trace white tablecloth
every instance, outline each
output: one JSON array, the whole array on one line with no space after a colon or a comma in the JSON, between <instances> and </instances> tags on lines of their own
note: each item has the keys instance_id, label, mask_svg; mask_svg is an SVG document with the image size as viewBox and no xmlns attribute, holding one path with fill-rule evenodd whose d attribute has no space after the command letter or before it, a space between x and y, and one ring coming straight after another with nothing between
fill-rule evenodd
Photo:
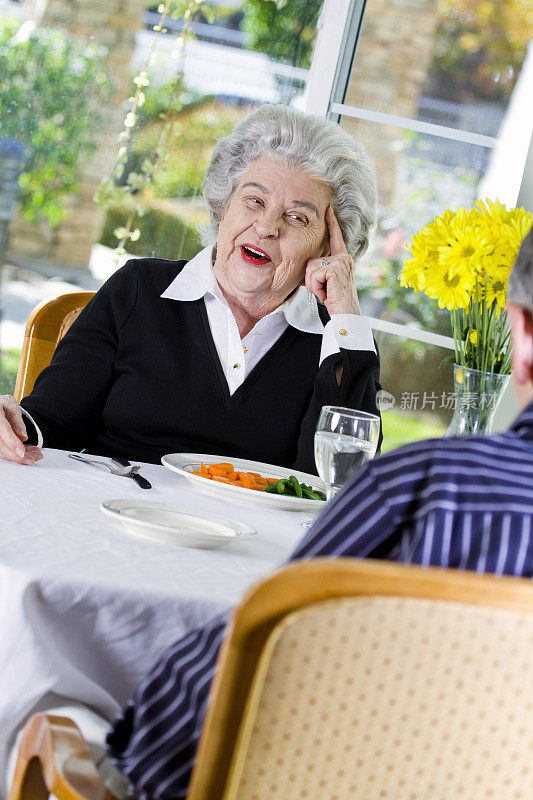
<instances>
[{"instance_id":1,"label":"white tablecloth","mask_svg":"<svg viewBox=\"0 0 533 800\"><path fill-rule=\"evenodd\" d=\"M271 510L214 498L191 490L185 480L161 466L143 465L142 473L152 482L153 490L143 491L131 480L109 474L68 458L64 451L46 450L44 459L32 468L0 462L0 797L6 797L6 760L19 729L34 711L71 701L82 701L110 721L166 646L192 628L234 604L249 585L284 561L303 534L303 514ZM196 550L155 542L133 534L98 509L103 499L128 498L173 502L240 520L257 528L257 537L215 550Z\"/></svg>"}]
</instances>

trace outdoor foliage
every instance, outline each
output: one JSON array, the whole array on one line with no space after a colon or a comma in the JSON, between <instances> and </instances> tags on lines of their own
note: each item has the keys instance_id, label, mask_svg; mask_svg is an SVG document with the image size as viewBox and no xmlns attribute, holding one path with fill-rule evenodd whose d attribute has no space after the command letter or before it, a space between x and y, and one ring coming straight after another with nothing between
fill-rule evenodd
<instances>
[{"instance_id":1,"label":"outdoor foliage","mask_svg":"<svg viewBox=\"0 0 533 800\"><path fill-rule=\"evenodd\" d=\"M533 34L533 8L530 0L438 0L438 24L436 33L435 56L431 72L431 94L459 102L467 102L477 98L504 102L508 101L523 62L528 44Z\"/></svg>"},{"instance_id":2,"label":"outdoor foliage","mask_svg":"<svg viewBox=\"0 0 533 800\"><path fill-rule=\"evenodd\" d=\"M152 193L158 198L193 197L201 194L202 181L216 141L229 133L237 122L249 113L250 108L225 104L211 98L203 98L184 107L180 112L173 115L174 129L173 134L152 176ZM166 122L157 118L138 129L126 170L138 168L139 164L146 159L150 159L157 145L161 127Z\"/></svg>"},{"instance_id":3,"label":"outdoor foliage","mask_svg":"<svg viewBox=\"0 0 533 800\"><path fill-rule=\"evenodd\" d=\"M0 19L0 136L18 138L26 147L26 168L20 178L20 204L22 215L28 220L34 222L45 219L54 226L65 216L65 196L77 190L76 172L80 164L95 151L99 118L97 103L107 92L109 87L103 65L103 48L85 44L63 31L47 29L28 30L26 36L24 26L17 32L19 21Z\"/></svg>"},{"instance_id":4,"label":"outdoor foliage","mask_svg":"<svg viewBox=\"0 0 533 800\"><path fill-rule=\"evenodd\" d=\"M381 449L382 454L389 452L405 444L427 438L438 438L444 435L447 426L435 418L427 419L417 419L408 413L394 410L387 410L382 416L383 443Z\"/></svg>"},{"instance_id":5,"label":"outdoor foliage","mask_svg":"<svg viewBox=\"0 0 533 800\"><path fill-rule=\"evenodd\" d=\"M174 260L183 259L191 259L201 248L199 237L195 229L189 226L178 216L156 209L148 208L142 216L142 238L137 241L128 240L126 244L126 251L133 255L149 256ZM111 248L116 247L116 238L115 231L126 224L129 214L129 210L123 206L117 208L113 206L107 209L104 227L100 239L100 243Z\"/></svg>"},{"instance_id":6,"label":"outdoor foliage","mask_svg":"<svg viewBox=\"0 0 533 800\"><path fill-rule=\"evenodd\" d=\"M249 48L267 54L272 60L304 68L309 68L318 17L322 4L322 0L248 0L243 7L244 15L242 27L249 37Z\"/></svg>"},{"instance_id":7,"label":"outdoor foliage","mask_svg":"<svg viewBox=\"0 0 533 800\"><path fill-rule=\"evenodd\" d=\"M10 350L0 351L0 394L12 394L14 390L20 356L20 349L8 349Z\"/></svg>"}]
</instances>

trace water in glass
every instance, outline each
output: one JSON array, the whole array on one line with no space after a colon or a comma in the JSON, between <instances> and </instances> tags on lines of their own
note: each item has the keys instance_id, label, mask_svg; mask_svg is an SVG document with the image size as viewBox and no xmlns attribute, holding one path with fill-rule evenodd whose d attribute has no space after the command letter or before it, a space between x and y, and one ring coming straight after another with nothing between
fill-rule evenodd
<instances>
[{"instance_id":1,"label":"water in glass","mask_svg":"<svg viewBox=\"0 0 533 800\"><path fill-rule=\"evenodd\" d=\"M325 485L328 501L336 493L349 477L375 455L379 436L380 420L377 416L347 408L324 406L318 420L315 436L315 461L318 472Z\"/></svg>"}]
</instances>

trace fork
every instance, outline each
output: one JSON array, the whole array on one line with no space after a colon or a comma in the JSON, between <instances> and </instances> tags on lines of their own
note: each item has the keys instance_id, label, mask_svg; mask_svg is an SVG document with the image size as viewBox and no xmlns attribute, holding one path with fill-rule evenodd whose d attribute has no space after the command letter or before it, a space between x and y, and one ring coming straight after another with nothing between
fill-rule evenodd
<instances>
[{"instance_id":1,"label":"fork","mask_svg":"<svg viewBox=\"0 0 533 800\"><path fill-rule=\"evenodd\" d=\"M115 465L105 460L92 458L76 453L70 453L69 457L75 460L98 467L106 469L112 474L120 476L129 477L135 479L140 468L139 466L121 466Z\"/></svg>"},{"instance_id":2,"label":"fork","mask_svg":"<svg viewBox=\"0 0 533 800\"><path fill-rule=\"evenodd\" d=\"M148 489L152 488L151 483L143 476L139 472L135 472L135 474L131 474L132 479L143 489ZM131 467L132 465L128 460L121 457L112 457L112 461L119 465L123 467Z\"/></svg>"}]
</instances>

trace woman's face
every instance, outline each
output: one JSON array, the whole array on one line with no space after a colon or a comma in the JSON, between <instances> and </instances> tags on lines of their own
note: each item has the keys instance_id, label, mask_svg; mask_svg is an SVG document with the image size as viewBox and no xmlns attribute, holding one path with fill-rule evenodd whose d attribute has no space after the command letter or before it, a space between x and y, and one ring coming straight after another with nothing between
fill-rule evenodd
<instances>
[{"instance_id":1,"label":"woman's face","mask_svg":"<svg viewBox=\"0 0 533 800\"><path fill-rule=\"evenodd\" d=\"M308 260L323 255L327 252L325 212L331 201L329 190L323 183L304 172L263 157L250 164L231 198L219 227L214 274L225 293L235 298L256 296L267 305L280 305L303 280Z\"/></svg>"}]
</instances>

